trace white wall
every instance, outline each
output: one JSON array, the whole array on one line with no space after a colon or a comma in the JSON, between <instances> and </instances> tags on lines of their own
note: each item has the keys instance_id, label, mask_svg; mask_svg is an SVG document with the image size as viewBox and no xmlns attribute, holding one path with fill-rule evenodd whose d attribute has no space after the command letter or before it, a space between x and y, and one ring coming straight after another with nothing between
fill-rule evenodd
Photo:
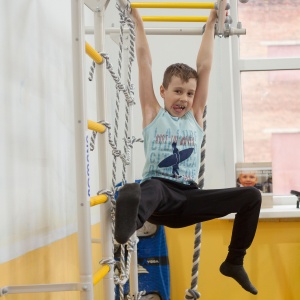
<instances>
[{"instance_id":1,"label":"white wall","mask_svg":"<svg viewBox=\"0 0 300 300\"><path fill-rule=\"evenodd\" d=\"M38 247L48 244L77 230L74 137L72 85L71 1L37 1L23 0L18 2L6 1L1 5L0 16L2 32L0 36L1 47L0 54L2 59L0 71L0 132L1 136L0 157L0 207L1 211L0 226L0 261L4 262ZM233 185L232 174L225 171L226 165L234 158L233 143L233 122L232 87L230 77L230 39L215 39L215 59L211 77L208 107L206 171L205 188L215 188ZM149 41L153 57L153 69L155 90L158 96L164 70L170 63L183 62L195 67L195 61L201 37L195 36L150 36ZM134 136L141 137L141 116L138 97L137 80L137 68L134 64L133 78L136 88L136 105L134 109ZM87 119L96 119L95 83L87 80L88 114ZM115 1L110 1L106 14L105 27L118 26L119 17L115 5ZM134 158L136 169L136 178L140 178L144 159L142 144L136 144ZM117 67L118 46L107 35L106 40L106 50L110 55L113 65ZM109 104L109 113L113 113L115 96L114 83L107 74L107 93ZM91 154L92 176L92 193L97 193L97 159ZM86 24L92 25L92 14L86 8ZM92 222L98 221L98 209L92 209ZM174 24L145 24L149 27L167 26L171 28ZM192 27L196 24L175 24L175 26ZM86 39L93 45L93 37L87 35ZM87 77L91 60L87 58ZM196 14L187 10L184 14ZM152 9L146 14L155 14ZM120 125L120 136L124 128ZM108 116L109 121L113 122L112 116ZM209 11L200 12L207 15Z\"/></svg>"},{"instance_id":2,"label":"white wall","mask_svg":"<svg viewBox=\"0 0 300 300\"><path fill-rule=\"evenodd\" d=\"M72 88L71 10L70 1L37 1L24 0L20 1L2 1L0 16L2 32L0 36L1 47L0 90L0 128L1 136L0 159L0 202L1 207L0 230L0 262L5 261L65 236L77 230L75 170Z\"/></svg>"}]
</instances>

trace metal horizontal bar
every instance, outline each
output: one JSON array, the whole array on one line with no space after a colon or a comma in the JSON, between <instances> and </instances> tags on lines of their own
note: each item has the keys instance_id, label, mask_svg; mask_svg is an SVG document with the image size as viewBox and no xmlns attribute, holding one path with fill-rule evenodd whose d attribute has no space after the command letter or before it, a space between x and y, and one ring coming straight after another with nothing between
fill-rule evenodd
<instances>
[{"instance_id":1,"label":"metal horizontal bar","mask_svg":"<svg viewBox=\"0 0 300 300\"><path fill-rule=\"evenodd\" d=\"M299 58L265 58L267 59L262 58L260 59L240 59L239 62L239 67L240 71L266 71L287 70L300 70L300 62Z\"/></svg>"},{"instance_id":2,"label":"metal horizontal bar","mask_svg":"<svg viewBox=\"0 0 300 300\"><path fill-rule=\"evenodd\" d=\"M191 28L193 27L187 28L174 27L172 28L158 28L160 27L154 28L147 27L146 26L145 31L147 35L197 35L202 35L204 31L203 28ZM235 35L244 35L246 34L246 30L232 27L231 26L229 34L230 36ZM106 29L106 34L120 34L120 32L119 28L111 27ZM94 34L94 30L93 27L86 27L85 33L88 34ZM124 32L125 34L129 33L129 29L125 27Z\"/></svg>"},{"instance_id":3,"label":"metal horizontal bar","mask_svg":"<svg viewBox=\"0 0 300 300\"><path fill-rule=\"evenodd\" d=\"M145 31L147 35L199 35L203 34L203 28L181 28L177 27L179 28L145 28ZM120 32L119 28L118 28L111 27L106 29L106 34L119 34ZM92 34L94 33L94 29L92 27L88 27L85 32L87 33L85 34ZM129 29L125 27L124 32L125 33L129 33Z\"/></svg>"},{"instance_id":4,"label":"metal horizontal bar","mask_svg":"<svg viewBox=\"0 0 300 300\"><path fill-rule=\"evenodd\" d=\"M206 22L208 18L207 16L143 16L142 18L144 22Z\"/></svg>"},{"instance_id":5,"label":"metal horizontal bar","mask_svg":"<svg viewBox=\"0 0 300 300\"><path fill-rule=\"evenodd\" d=\"M130 8L161 8L180 9L178 8L185 9L213 9L215 5L214 2L132 2L130 6L132 7Z\"/></svg>"},{"instance_id":6,"label":"metal horizontal bar","mask_svg":"<svg viewBox=\"0 0 300 300\"><path fill-rule=\"evenodd\" d=\"M67 291L80 291L83 289L83 285L80 283L63 283L61 284L43 284L29 285L9 286L3 287L0 291L0 296L8 294L30 293L37 293Z\"/></svg>"}]
</instances>

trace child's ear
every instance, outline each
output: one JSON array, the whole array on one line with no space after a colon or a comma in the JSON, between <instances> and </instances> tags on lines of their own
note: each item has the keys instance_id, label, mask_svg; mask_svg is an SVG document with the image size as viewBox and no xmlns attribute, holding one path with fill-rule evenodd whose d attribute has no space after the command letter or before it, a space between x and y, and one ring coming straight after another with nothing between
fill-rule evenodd
<instances>
[{"instance_id":1,"label":"child's ear","mask_svg":"<svg viewBox=\"0 0 300 300\"><path fill-rule=\"evenodd\" d=\"M164 89L163 85L161 85L160 88L160 94L163 99L164 97L165 87Z\"/></svg>"}]
</instances>

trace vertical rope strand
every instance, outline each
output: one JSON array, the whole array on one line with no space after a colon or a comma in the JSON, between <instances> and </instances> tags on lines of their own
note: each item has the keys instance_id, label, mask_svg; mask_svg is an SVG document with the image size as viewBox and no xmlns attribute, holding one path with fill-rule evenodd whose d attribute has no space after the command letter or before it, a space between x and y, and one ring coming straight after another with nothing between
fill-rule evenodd
<instances>
[{"instance_id":1,"label":"vertical rope strand","mask_svg":"<svg viewBox=\"0 0 300 300\"><path fill-rule=\"evenodd\" d=\"M202 230L202 224L198 222L195 226L195 231L194 250L192 268L191 285L190 289L186 290L185 300L195 300L200 298L201 294L197 291L198 285L198 274L200 259L201 242ZM203 115L203 126L204 134L201 146L201 159L200 168L198 176L198 185L201 190L204 186L204 178L205 166L204 159L205 161L206 141L206 121L207 107L205 107Z\"/></svg>"}]
</instances>

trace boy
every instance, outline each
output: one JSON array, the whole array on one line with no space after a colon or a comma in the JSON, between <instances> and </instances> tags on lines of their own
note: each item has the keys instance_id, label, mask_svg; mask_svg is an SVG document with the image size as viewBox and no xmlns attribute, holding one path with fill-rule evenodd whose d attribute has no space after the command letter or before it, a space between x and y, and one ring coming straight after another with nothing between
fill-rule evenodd
<instances>
[{"instance_id":1,"label":"boy","mask_svg":"<svg viewBox=\"0 0 300 300\"><path fill-rule=\"evenodd\" d=\"M143 179L140 185L135 183L127 184L120 190L116 205L115 239L120 244L126 243L130 236L147 221L156 224L177 228L186 226L212 219L222 217L230 213L236 213L228 255L220 268L222 274L233 278L246 290L253 294L257 294L257 290L251 283L243 267L243 259L254 238L258 221L261 202L261 196L259 191L253 187L210 190L200 190L196 183L200 166L200 150L203 137L203 114L207 98L209 78L213 56L214 30L217 14L214 9L210 13L197 57L197 71L184 64L175 64L168 67L165 72L163 82L160 88L160 94L164 101L164 109L159 104L154 93L152 79L151 56L142 20L137 10L132 8L132 15L135 22L136 32L136 51L139 70L139 92L143 118L143 125L144 147L146 159L143 174Z\"/></svg>"},{"instance_id":2,"label":"boy","mask_svg":"<svg viewBox=\"0 0 300 300\"><path fill-rule=\"evenodd\" d=\"M250 172L242 172L240 173L237 181L238 185L239 186L243 187L250 186L255 186L257 184L258 180L256 173L257 172L251 171L252 172L248 171Z\"/></svg>"},{"instance_id":3,"label":"boy","mask_svg":"<svg viewBox=\"0 0 300 300\"><path fill-rule=\"evenodd\" d=\"M258 189L262 192L263 190L263 186L262 184L258 182L258 177L255 171L251 171L247 172L241 172L238 177L237 182L237 186L239 187L243 187L252 186ZM267 186L268 185L264 186L267 187Z\"/></svg>"}]
</instances>

